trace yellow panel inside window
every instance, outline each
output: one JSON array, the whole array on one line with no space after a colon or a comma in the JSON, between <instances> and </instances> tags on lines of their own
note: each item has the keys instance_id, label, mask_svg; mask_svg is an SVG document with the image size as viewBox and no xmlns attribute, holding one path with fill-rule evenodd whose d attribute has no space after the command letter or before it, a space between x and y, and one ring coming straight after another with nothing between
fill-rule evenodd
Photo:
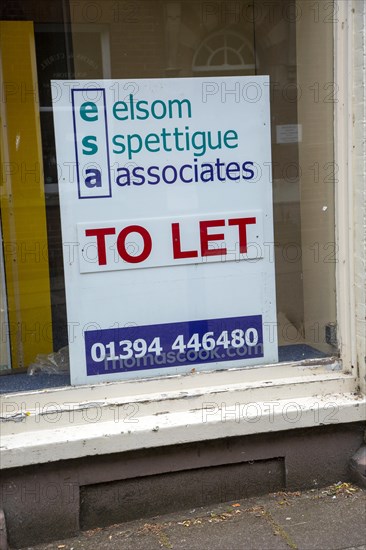
<instances>
[{"instance_id":1,"label":"yellow panel inside window","mask_svg":"<svg viewBox=\"0 0 366 550\"><path fill-rule=\"evenodd\" d=\"M52 349L52 329L45 203L37 84L33 22L19 22L7 21L0 24L1 79L4 84L4 100L1 105L1 162L2 166L1 183L1 216L11 355L12 368L27 367L38 353L49 353Z\"/></svg>"}]
</instances>

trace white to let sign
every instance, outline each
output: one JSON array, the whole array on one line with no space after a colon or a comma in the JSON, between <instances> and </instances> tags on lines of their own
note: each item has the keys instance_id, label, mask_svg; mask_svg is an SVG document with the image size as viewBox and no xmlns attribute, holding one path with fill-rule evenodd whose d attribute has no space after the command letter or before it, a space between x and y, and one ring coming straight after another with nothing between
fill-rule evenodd
<instances>
[{"instance_id":1,"label":"white to let sign","mask_svg":"<svg viewBox=\"0 0 366 550\"><path fill-rule=\"evenodd\" d=\"M156 79L129 81L53 81L52 85L59 184L72 383L76 384L207 370L258 365L277 361L276 315L273 240L269 90L269 77L216 77L212 78Z\"/></svg>"}]
</instances>

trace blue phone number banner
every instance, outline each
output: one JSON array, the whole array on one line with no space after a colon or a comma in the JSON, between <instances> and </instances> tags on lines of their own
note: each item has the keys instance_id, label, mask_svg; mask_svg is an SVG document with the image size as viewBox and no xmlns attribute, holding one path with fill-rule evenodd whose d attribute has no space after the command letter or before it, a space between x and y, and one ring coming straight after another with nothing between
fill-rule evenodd
<instances>
[{"instance_id":1,"label":"blue phone number banner","mask_svg":"<svg viewBox=\"0 0 366 550\"><path fill-rule=\"evenodd\" d=\"M87 369L87 375L91 376L119 372L168 368L172 367L194 365L242 360L259 358L263 357L263 338L262 315L235 317L172 323L85 331L85 346Z\"/></svg>"}]
</instances>

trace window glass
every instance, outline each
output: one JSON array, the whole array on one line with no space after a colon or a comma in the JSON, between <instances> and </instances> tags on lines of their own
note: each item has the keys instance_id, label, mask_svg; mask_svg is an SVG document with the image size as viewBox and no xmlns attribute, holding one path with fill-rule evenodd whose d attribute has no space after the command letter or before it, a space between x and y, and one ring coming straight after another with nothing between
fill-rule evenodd
<instances>
[{"instance_id":1,"label":"window glass","mask_svg":"<svg viewBox=\"0 0 366 550\"><path fill-rule=\"evenodd\" d=\"M336 355L335 264L337 251L334 239L334 186L337 176L333 155L333 108L337 93L333 81L333 33L332 2L327 2L327 12L319 13L322 8L305 1L284 0L204 1L107 0L97 3L86 0L52 1L29 0L25 2L5 1L1 14L2 21L33 21L36 70L38 85L43 168L42 173L45 196L45 219L48 243L47 253L52 321L52 347L55 351L68 344L68 334L65 301L56 161L50 89L50 79L127 79L133 91L134 79L207 76L270 75L271 86L272 166L274 222L278 336L280 361ZM12 347L26 345L24 338L5 318L7 306L5 282L10 256L5 253L1 287L1 322L11 328L2 332L9 334ZM4 176L1 186L9 192L10 179ZM29 215L18 210L11 213L16 217ZM3 230L4 251L9 244ZM7 361L2 350L1 365Z\"/></svg>"}]
</instances>

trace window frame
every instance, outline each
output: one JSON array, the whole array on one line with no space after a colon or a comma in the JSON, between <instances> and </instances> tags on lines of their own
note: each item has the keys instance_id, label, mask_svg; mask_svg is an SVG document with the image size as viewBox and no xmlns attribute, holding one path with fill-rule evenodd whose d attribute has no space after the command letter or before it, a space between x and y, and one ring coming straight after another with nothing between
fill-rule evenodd
<instances>
[{"instance_id":1,"label":"window frame","mask_svg":"<svg viewBox=\"0 0 366 550\"><path fill-rule=\"evenodd\" d=\"M352 103L354 78L353 71L353 14L351 1L344 2L337 0L339 18L334 26L334 77L338 92L338 100L335 104L334 113L334 149L335 161L339 170L338 182L335 188L335 237L338 248L338 260L336 264L337 321L338 345L343 368L346 372L356 367L356 321L354 283L355 274L353 260L353 253L355 249L354 232L354 205L353 150Z\"/></svg>"}]
</instances>

